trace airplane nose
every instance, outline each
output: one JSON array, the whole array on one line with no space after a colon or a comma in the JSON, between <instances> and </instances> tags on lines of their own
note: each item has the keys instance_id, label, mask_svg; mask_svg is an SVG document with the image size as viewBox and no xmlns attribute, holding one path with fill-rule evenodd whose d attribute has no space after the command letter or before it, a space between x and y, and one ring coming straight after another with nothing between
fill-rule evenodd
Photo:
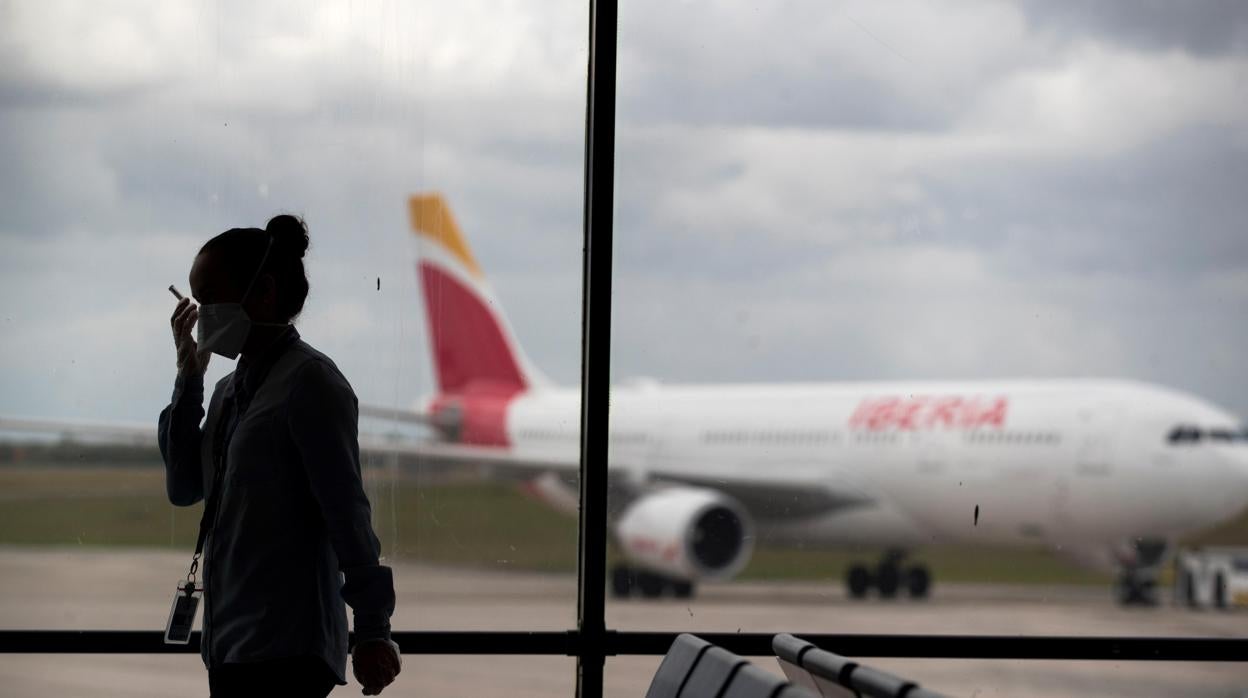
<instances>
[{"instance_id":1,"label":"airplane nose","mask_svg":"<svg viewBox=\"0 0 1248 698\"><path fill-rule=\"evenodd\" d=\"M1206 482L1214 489L1208 493L1205 504L1211 512L1216 511L1220 519L1237 516L1248 509L1248 448L1225 449L1216 454L1216 467L1209 471L1214 480Z\"/></svg>"},{"instance_id":2,"label":"airplane nose","mask_svg":"<svg viewBox=\"0 0 1248 698\"><path fill-rule=\"evenodd\" d=\"M1241 507L1248 507L1248 448L1240 447L1233 453L1227 454L1230 476L1235 484L1227 489L1232 489L1238 493Z\"/></svg>"}]
</instances>

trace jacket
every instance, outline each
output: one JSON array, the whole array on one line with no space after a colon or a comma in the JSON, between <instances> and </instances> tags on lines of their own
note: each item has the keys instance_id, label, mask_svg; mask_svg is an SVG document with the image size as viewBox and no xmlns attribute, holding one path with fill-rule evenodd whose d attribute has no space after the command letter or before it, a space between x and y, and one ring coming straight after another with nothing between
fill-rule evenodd
<instances>
[{"instance_id":1,"label":"jacket","mask_svg":"<svg viewBox=\"0 0 1248 698\"><path fill-rule=\"evenodd\" d=\"M358 401L347 380L328 357L307 345L291 325L250 365L245 357L215 386L202 427L204 387L202 377L178 376L171 401L159 417L159 443L166 470L167 495L173 504L186 507L213 495L214 467L222 467L220 500L202 554L204 606L201 654L206 667L302 655L320 656L345 686L348 635L345 603L353 608L356 640L388 639L395 598L391 568L379 564L380 544L371 524L371 507L363 487L358 450Z\"/></svg>"}]
</instances>

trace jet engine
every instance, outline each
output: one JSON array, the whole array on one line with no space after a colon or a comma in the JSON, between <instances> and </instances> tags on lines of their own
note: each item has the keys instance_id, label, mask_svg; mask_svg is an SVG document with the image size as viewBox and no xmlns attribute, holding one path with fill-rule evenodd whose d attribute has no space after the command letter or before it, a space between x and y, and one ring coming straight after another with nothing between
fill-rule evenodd
<instances>
[{"instance_id":1,"label":"jet engine","mask_svg":"<svg viewBox=\"0 0 1248 698\"><path fill-rule=\"evenodd\" d=\"M724 580L735 576L750 559L754 538L752 522L741 505L722 493L710 489L674 486L643 495L628 506L615 523L615 535L628 559L639 567L685 580Z\"/></svg>"}]
</instances>

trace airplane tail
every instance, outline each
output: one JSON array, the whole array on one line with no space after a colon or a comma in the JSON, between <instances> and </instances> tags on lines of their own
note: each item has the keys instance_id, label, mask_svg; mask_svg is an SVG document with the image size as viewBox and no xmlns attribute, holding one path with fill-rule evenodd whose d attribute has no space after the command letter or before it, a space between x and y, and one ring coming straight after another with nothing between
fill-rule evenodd
<instances>
[{"instance_id":1,"label":"airplane tail","mask_svg":"<svg viewBox=\"0 0 1248 698\"><path fill-rule=\"evenodd\" d=\"M410 221L419 243L418 271L424 300L433 360L439 390L444 395L485 395L505 397L546 385L547 381L534 369L521 350L484 275L443 197L436 192L411 196L409 203Z\"/></svg>"}]
</instances>

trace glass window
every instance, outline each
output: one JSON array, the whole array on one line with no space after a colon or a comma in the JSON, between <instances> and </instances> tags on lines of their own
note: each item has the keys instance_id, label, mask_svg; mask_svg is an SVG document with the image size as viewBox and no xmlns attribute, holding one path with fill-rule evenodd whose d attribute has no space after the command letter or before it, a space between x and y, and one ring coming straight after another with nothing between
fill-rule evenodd
<instances>
[{"instance_id":1,"label":"glass window","mask_svg":"<svg viewBox=\"0 0 1248 698\"><path fill-rule=\"evenodd\" d=\"M1244 178L1241 18L1219 9L1093 14L1072 5L799 3L773 7L681 3L626 5L620 27L613 362L608 628L642 630L1234 636L1236 618L1167 607L1142 615L1118 606L1151 605L1173 593L1175 549L1243 539L1248 496L1227 483L1236 465L1224 450L1166 446L1248 438L1216 425L1248 412L1248 377L1232 348L1242 346ZM0 269L0 416L0 626L23 628L158 628L172 583L184 574L202 506L171 507L152 427L172 388L168 284L190 293L186 269L207 236L290 210L309 222L311 295L298 329L348 376L358 399L361 474L383 560L396 570L396 630L561 630L575 625L586 5L477 2L436 8L370 0L305 6L6 5L0 85ZM1105 685L1231 688L1234 668L1149 666L1128 676L1109 664L915 661L879 663L944 691L1102 692ZM416 692L498 692L478 657L411 659L401 683ZM575 680L567 658L489 658L513 695L567 695ZM0 680L20 691L74 693L97 661L50 673L56 658L0 659ZM128 657L112 669L166 679L172 690L203 685L196 657ZM640 694L661 659L622 656L607 661L607 694ZM206 373L209 387L234 366L219 356Z\"/></svg>"},{"instance_id":2,"label":"glass window","mask_svg":"<svg viewBox=\"0 0 1248 698\"><path fill-rule=\"evenodd\" d=\"M1240 140L1248 115L1227 93L1246 60L1233 42L1202 43L1167 21L1143 27L1061 5L809 3L759 7L705 3L621 7L613 359L616 374L656 376L657 386L646 392L621 384L612 394L613 429L649 428L655 436L644 449L618 456L609 626L635 630L666 630L1155 635L1205 635L1230 631L1232 620L1167 607L1145 616L1125 607L1169 600L1173 553L1244 528L1248 489L1228 490L1229 465L1204 460L1199 449L1168 449L1199 442L1216 415L1248 412L1248 374L1218 347L1239 346L1244 289L1229 283L1248 262L1239 231L1248 202L1227 187L1227 174L1248 166ZM732 430L749 436L736 444L699 437ZM844 435L828 441L788 437L825 431Z\"/></svg>"},{"instance_id":3,"label":"glass window","mask_svg":"<svg viewBox=\"0 0 1248 698\"><path fill-rule=\"evenodd\" d=\"M270 5L20 4L0 9L5 70L0 70L0 268L0 490L0 625L10 629L160 629L175 584L187 571L203 506L172 507L155 435L157 416L170 400L176 369L168 319L176 302L167 286L189 295L188 273L201 244L230 227L260 227L282 211L302 215L311 236L306 262L311 291L296 325L304 340L334 361L358 397L362 477L383 562L393 567L398 596L393 630L565 629L575 626L576 512L553 507L567 483L536 480L545 471L465 457L469 447L504 454L516 439L506 415L522 402L559 413L534 440L558 456L554 472L568 481L576 463L587 3L429 5L368 1ZM574 674L566 662L524 660L552 679L529 694L568 694ZM207 394L236 364L218 355L208 363ZM432 668L415 659L400 681L414 687ZM440 662L467 676L472 662ZM553 407L532 398L545 385Z\"/></svg>"}]
</instances>

